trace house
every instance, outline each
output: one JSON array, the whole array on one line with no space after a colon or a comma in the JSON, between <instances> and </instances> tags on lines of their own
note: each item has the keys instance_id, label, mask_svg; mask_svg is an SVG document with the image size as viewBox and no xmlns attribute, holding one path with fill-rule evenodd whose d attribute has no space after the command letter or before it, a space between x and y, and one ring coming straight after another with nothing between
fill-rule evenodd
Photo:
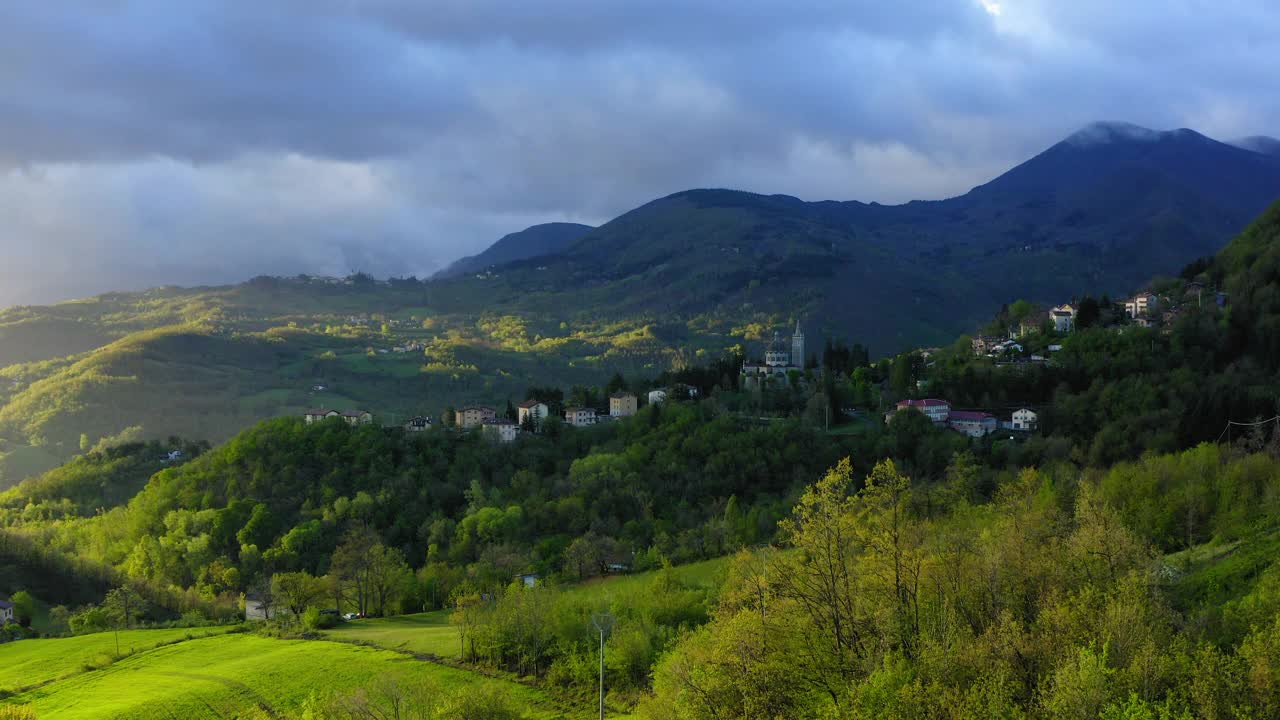
<instances>
[{"instance_id":1,"label":"house","mask_svg":"<svg viewBox=\"0 0 1280 720\"><path fill-rule=\"evenodd\" d=\"M501 443L509 443L515 440L519 432L519 428L514 421L506 418L495 418L497 419L486 420L481 424L482 431L485 435Z\"/></svg>"},{"instance_id":2,"label":"house","mask_svg":"<svg viewBox=\"0 0 1280 720\"><path fill-rule=\"evenodd\" d=\"M934 423L939 425L946 423L951 410L948 401L937 399L923 399L921 400L903 400L897 403L895 412L900 412L906 410L915 410L924 414Z\"/></svg>"},{"instance_id":3,"label":"house","mask_svg":"<svg viewBox=\"0 0 1280 720\"><path fill-rule=\"evenodd\" d=\"M408 421L405 426L405 430L409 432L423 432L430 428L432 422L430 418L426 416L415 416Z\"/></svg>"},{"instance_id":4,"label":"house","mask_svg":"<svg viewBox=\"0 0 1280 720\"><path fill-rule=\"evenodd\" d=\"M178 462L182 460L183 456L182 450L176 449L168 452L165 457L165 462Z\"/></svg>"},{"instance_id":5,"label":"house","mask_svg":"<svg viewBox=\"0 0 1280 720\"><path fill-rule=\"evenodd\" d=\"M495 420L497 417L495 409L490 406L479 405L465 407L460 409L455 412L455 425L463 429L470 429L481 425L488 420Z\"/></svg>"},{"instance_id":6,"label":"house","mask_svg":"<svg viewBox=\"0 0 1280 720\"><path fill-rule=\"evenodd\" d=\"M1145 317L1157 308L1158 304L1158 297L1149 293L1140 293L1125 301L1125 312L1131 318Z\"/></svg>"},{"instance_id":7,"label":"house","mask_svg":"<svg viewBox=\"0 0 1280 720\"><path fill-rule=\"evenodd\" d=\"M0 600L0 625L15 622L14 603L10 601L6 601Z\"/></svg>"},{"instance_id":8,"label":"house","mask_svg":"<svg viewBox=\"0 0 1280 720\"><path fill-rule=\"evenodd\" d=\"M610 406L610 411L609 413L611 417L626 417L635 415L638 409L638 399L634 394L627 392L613 393L609 398Z\"/></svg>"},{"instance_id":9,"label":"house","mask_svg":"<svg viewBox=\"0 0 1280 720\"><path fill-rule=\"evenodd\" d=\"M985 412L971 411L951 411L946 424L952 429L974 438L979 438L996 431L998 427L998 422L994 415Z\"/></svg>"},{"instance_id":10,"label":"house","mask_svg":"<svg viewBox=\"0 0 1280 720\"><path fill-rule=\"evenodd\" d=\"M345 411L340 414L343 420L349 425L355 426L369 424L373 422L373 415L367 411L357 410L355 411Z\"/></svg>"},{"instance_id":11,"label":"house","mask_svg":"<svg viewBox=\"0 0 1280 720\"><path fill-rule=\"evenodd\" d=\"M343 414L336 410L322 409L317 409L307 410L304 414L305 421L308 425L326 420L333 417L338 417Z\"/></svg>"},{"instance_id":12,"label":"house","mask_svg":"<svg viewBox=\"0 0 1280 720\"><path fill-rule=\"evenodd\" d=\"M1009 429L1024 431L1032 431L1036 430L1038 423L1038 417L1037 413L1029 409L1023 408L1015 411L1012 415L1012 421Z\"/></svg>"},{"instance_id":13,"label":"house","mask_svg":"<svg viewBox=\"0 0 1280 720\"><path fill-rule=\"evenodd\" d=\"M1063 346L1060 344L1050 344L1047 348L1049 352L1057 352L1061 351Z\"/></svg>"},{"instance_id":14,"label":"house","mask_svg":"<svg viewBox=\"0 0 1280 720\"><path fill-rule=\"evenodd\" d=\"M1074 327L1074 323L1077 313L1076 308L1069 304L1064 304L1052 308L1049 312L1049 319L1052 324L1055 331L1062 333L1070 332Z\"/></svg>"},{"instance_id":15,"label":"house","mask_svg":"<svg viewBox=\"0 0 1280 720\"><path fill-rule=\"evenodd\" d=\"M647 398L648 404L655 405L666 402L668 394L666 390L662 389L658 389L649 391Z\"/></svg>"},{"instance_id":16,"label":"house","mask_svg":"<svg viewBox=\"0 0 1280 720\"><path fill-rule=\"evenodd\" d=\"M597 421L596 410L591 408L570 407L565 409L564 414L566 423L575 427L582 427L596 424Z\"/></svg>"},{"instance_id":17,"label":"house","mask_svg":"<svg viewBox=\"0 0 1280 720\"><path fill-rule=\"evenodd\" d=\"M521 426L528 424L535 428L539 427L549 414L549 408L547 404L537 400L527 400L517 406L518 421Z\"/></svg>"},{"instance_id":18,"label":"house","mask_svg":"<svg viewBox=\"0 0 1280 720\"><path fill-rule=\"evenodd\" d=\"M522 573L514 576L514 580L519 583L525 588L532 588L536 586L540 578L538 574L534 573Z\"/></svg>"}]
</instances>

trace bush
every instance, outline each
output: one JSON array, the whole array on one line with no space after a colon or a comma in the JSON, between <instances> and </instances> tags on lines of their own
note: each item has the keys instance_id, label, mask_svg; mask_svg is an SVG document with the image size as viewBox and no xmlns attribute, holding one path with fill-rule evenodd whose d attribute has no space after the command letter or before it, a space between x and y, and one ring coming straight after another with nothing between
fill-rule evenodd
<instances>
[{"instance_id":1,"label":"bush","mask_svg":"<svg viewBox=\"0 0 1280 720\"><path fill-rule=\"evenodd\" d=\"M302 623L307 629L312 630L329 629L335 627L338 623L339 619L337 615L332 613L323 613L318 608L312 607L303 612L302 619Z\"/></svg>"},{"instance_id":2,"label":"bush","mask_svg":"<svg viewBox=\"0 0 1280 720\"><path fill-rule=\"evenodd\" d=\"M0 707L0 720L37 720L37 715L34 708L29 705L4 705Z\"/></svg>"}]
</instances>

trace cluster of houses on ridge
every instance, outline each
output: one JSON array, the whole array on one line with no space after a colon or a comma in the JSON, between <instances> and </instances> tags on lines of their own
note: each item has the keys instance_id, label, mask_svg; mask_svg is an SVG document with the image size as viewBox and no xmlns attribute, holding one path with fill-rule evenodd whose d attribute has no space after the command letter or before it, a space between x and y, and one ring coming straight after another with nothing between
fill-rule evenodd
<instances>
[{"instance_id":1,"label":"cluster of houses on ridge","mask_svg":"<svg viewBox=\"0 0 1280 720\"><path fill-rule=\"evenodd\" d=\"M463 430L479 429L500 443L514 442L523 428L538 429L550 415L551 405L537 400L527 400L517 405L517 419L499 417L497 408L487 405L471 405L456 409L452 418L454 426ZM591 408L573 406L564 408L563 417L565 423L574 427L592 426L602 422L636 415L640 407L638 395L628 392L618 392L609 395L609 408L607 414ZM330 409L310 409L303 414L307 425L338 417L350 425L356 426L373 423L373 415L365 410L341 411ZM423 432L433 426L429 416L414 416L403 426L407 432ZM670 393L678 390L657 389L647 392L648 405L666 403ZM683 387L683 394L691 398L697 395L696 389Z\"/></svg>"},{"instance_id":2,"label":"cluster of houses on ridge","mask_svg":"<svg viewBox=\"0 0 1280 720\"><path fill-rule=\"evenodd\" d=\"M1115 304L1116 311L1123 307L1124 316L1131 325L1148 328L1158 325L1167 333L1179 315L1184 304L1194 303L1200 305L1207 301L1212 302L1219 307L1225 306L1228 298L1227 293L1208 290L1202 283L1190 282L1182 288L1180 301L1176 295L1163 297L1150 292L1140 292ZM1017 340L1039 326L1024 321L1019 327L1010 329L1009 337L979 336L971 339L971 348L975 356L997 358L1012 353L1023 353L1023 347ZM1048 326L1056 333L1064 334L1074 331L1079 310L1075 305L1068 303L1053 307L1047 311ZM1045 362L1047 358L1033 354L1028 362ZM1055 352L1061 349L1061 345L1048 345L1048 352Z\"/></svg>"},{"instance_id":3,"label":"cluster of houses on ridge","mask_svg":"<svg viewBox=\"0 0 1280 720\"><path fill-rule=\"evenodd\" d=\"M1038 428L1038 414L1029 408L1020 408L1014 411L1009 420L1000 420L994 414L980 411L952 410L950 403L945 400L929 398L916 400L903 400L898 402L894 410L885 415L886 424L899 412L910 411L920 412L930 419L936 426L944 426L973 438L979 438L1003 429L1030 433Z\"/></svg>"}]
</instances>

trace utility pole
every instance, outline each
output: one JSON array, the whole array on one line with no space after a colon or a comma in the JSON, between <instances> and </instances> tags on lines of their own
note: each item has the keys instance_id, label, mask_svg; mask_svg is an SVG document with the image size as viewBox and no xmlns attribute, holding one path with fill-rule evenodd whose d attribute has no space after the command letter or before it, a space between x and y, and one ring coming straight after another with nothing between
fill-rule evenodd
<instances>
[{"instance_id":1,"label":"utility pole","mask_svg":"<svg viewBox=\"0 0 1280 720\"><path fill-rule=\"evenodd\" d=\"M614 617L606 611L592 615L592 623L599 632L600 637L599 676L599 720L605 720L604 660L604 648L605 636L611 629L614 623Z\"/></svg>"}]
</instances>

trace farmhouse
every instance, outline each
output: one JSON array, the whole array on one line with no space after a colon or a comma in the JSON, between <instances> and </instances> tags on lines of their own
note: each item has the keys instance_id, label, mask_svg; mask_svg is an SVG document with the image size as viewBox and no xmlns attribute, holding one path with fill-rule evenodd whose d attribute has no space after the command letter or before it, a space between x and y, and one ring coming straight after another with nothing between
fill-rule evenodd
<instances>
[{"instance_id":1,"label":"farmhouse","mask_svg":"<svg viewBox=\"0 0 1280 720\"><path fill-rule=\"evenodd\" d=\"M463 429L469 429L480 426L487 420L495 420L497 416L494 408L490 406L479 405L465 407L460 409L455 412L455 425Z\"/></svg>"},{"instance_id":2,"label":"farmhouse","mask_svg":"<svg viewBox=\"0 0 1280 720\"><path fill-rule=\"evenodd\" d=\"M430 418L426 416L415 416L408 421L405 426L405 430L409 432L423 432L430 428L432 422Z\"/></svg>"},{"instance_id":3,"label":"farmhouse","mask_svg":"<svg viewBox=\"0 0 1280 720\"><path fill-rule=\"evenodd\" d=\"M312 424L317 422L321 422L329 418L342 416L340 412L336 410L324 409L317 409L307 410L304 414L306 424Z\"/></svg>"},{"instance_id":4,"label":"farmhouse","mask_svg":"<svg viewBox=\"0 0 1280 720\"><path fill-rule=\"evenodd\" d=\"M663 389L650 390L647 397L648 404L655 405L666 402L668 395L667 391Z\"/></svg>"},{"instance_id":5,"label":"farmhouse","mask_svg":"<svg viewBox=\"0 0 1280 720\"><path fill-rule=\"evenodd\" d=\"M14 603L8 601L0 600L0 625L13 622L15 621L14 608Z\"/></svg>"},{"instance_id":6,"label":"farmhouse","mask_svg":"<svg viewBox=\"0 0 1280 720\"><path fill-rule=\"evenodd\" d=\"M610 417L626 417L635 415L638 409L638 399L634 394L625 392L610 394Z\"/></svg>"},{"instance_id":7,"label":"farmhouse","mask_svg":"<svg viewBox=\"0 0 1280 720\"><path fill-rule=\"evenodd\" d=\"M373 421L373 415L367 411L359 410L354 411L346 411L341 413L342 419L349 425L355 426L358 425L371 424Z\"/></svg>"}]
</instances>

